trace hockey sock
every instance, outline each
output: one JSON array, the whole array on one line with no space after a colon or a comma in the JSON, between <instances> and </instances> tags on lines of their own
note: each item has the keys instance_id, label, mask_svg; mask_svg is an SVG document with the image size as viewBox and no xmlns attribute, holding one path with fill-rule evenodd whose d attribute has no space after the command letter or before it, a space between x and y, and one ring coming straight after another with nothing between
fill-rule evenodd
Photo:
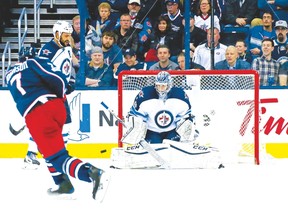
<instances>
[{"instance_id":1,"label":"hockey sock","mask_svg":"<svg viewBox=\"0 0 288 216\"><path fill-rule=\"evenodd\" d=\"M63 165L63 169L66 174L68 174L68 175L83 181L90 182L91 182L90 176L89 176L88 172L89 168L91 165L83 163L80 159L72 157L68 158L67 159Z\"/></svg>"},{"instance_id":2,"label":"hockey sock","mask_svg":"<svg viewBox=\"0 0 288 216\"><path fill-rule=\"evenodd\" d=\"M51 165L49 166L48 167L54 181L59 183L59 179L62 178L58 176L62 173L68 174L67 175L80 180L88 182L91 182L91 180L88 173L89 167L89 166L79 159L74 157L69 156L67 151L65 148L55 155L51 157L47 158L46 162Z\"/></svg>"},{"instance_id":3,"label":"hockey sock","mask_svg":"<svg viewBox=\"0 0 288 216\"><path fill-rule=\"evenodd\" d=\"M66 174L59 172L56 171L56 170L51 163L49 163L46 161L47 166L50 173L54 182L56 185L60 185L63 181L64 179L65 181L64 177Z\"/></svg>"}]
</instances>

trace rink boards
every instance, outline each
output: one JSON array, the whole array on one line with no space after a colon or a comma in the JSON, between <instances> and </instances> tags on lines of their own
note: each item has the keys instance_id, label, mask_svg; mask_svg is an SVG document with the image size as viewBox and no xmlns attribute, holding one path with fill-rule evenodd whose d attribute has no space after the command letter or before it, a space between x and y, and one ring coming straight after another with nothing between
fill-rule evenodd
<instances>
[{"instance_id":1,"label":"rink boards","mask_svg":"<svg viewBox=\"0 0 288 216\"><path fill-rule=\"evenodd\" d=\"M70 134L70 140L67 146L71 154L85 158L109 158L111 153L111 148L116 147L118 138L118 128L116 120L99 104L103 101L117 113L118 107L118 100L117 91L113 90L77 90L68 96L72 115L72 124ZM242 100L250 100L251 94L223 90L217 93L207 91L199 93L191 91L187 92L190 98L192 105L192 111L199 116L208 115L219 130L212 130L205 133L212 134L210 138L213 141L222 142L224 137L225 142L233 140L238 136L235 132L238 131L248 107L238 107L235 102ZM272 89L267 90L260 90L260 108L261 112L260 133L260 143L266 144L267 152L278 158L288 158L288 144L287 140L288 126L288 115L286 109L288 101L288 90L284 89ZM11 123L15 129L19 129L25 124L16 109L10 94L7 90L0 90L0 97L1 104L0 109L1 128L0 145L0 158L6 158L23 157L27 149L27 142L29 135L26 129L17 136L12 135L9 130L9 124ZM137 92L136 91L126 97L127 105L124 111L128 110ZM251 131L254 125L250 122L247 128L245 136L250 140L253 135ZM236 139L245 142L241 137Z\"/></svg>"}]
</instances>

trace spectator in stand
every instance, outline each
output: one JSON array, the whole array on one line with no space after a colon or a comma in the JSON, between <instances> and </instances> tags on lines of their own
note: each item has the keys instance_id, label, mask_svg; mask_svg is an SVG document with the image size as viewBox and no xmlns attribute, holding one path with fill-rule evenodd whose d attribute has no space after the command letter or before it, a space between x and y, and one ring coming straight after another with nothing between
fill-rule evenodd
<instances>
[{"instance_id":1,"label":"spectator in stand","mask_svg":"<svg viewBox=\"0 0 288 216\"><path fill-rule=\"evenodd\" d=\"M200 0L199 3L198 9L194 17L195 22L195 26L204 30L205 31L206 31L210 28L211 24L211 1L209 0ZM220 21L216 14L215 16L214 14L214 27L218 29L219 31L221 30L220 25Z\"/></svg>"},{"instance_id":2,"label":"spectator in stand","mask_svg":"<svg viewBox=\"0 0 288 216\"><path fill-rule=\"evenodd\" d=\"M287 86L288 70L288 61L285 61L281 66L279 72L279 85L282 86Z\"/></svg>"},{"instance_id":3,"label":"spectator in stand","mask_svg":"<svg viewBox=\"0 0 288 216\"><path fill-rule=\"evenodd\" d=\"M95 46L101 46L101 32L96 30L93 26L89 25L85 22L86 27L85 38L85 49L87 53ZM71 35L74 41L75 47L76 49L80 50L80 15L73 16L72 23L73 30L72 35Z\"/></svg>"},{"instance_id":4,"label":"spectator in stand","mask_svg":"<svg viewBox=\"0 0 288 216\"><path fill-rule=\"evenodd\" d=\"M114 30L114 32L116 36L116 41L117 45L121 48L121 50L131 49L137 52L138 48L138 37L137 33L133 27L131 25L131 18L129 14L122 14L120 17L120 26Z\"/></svg>"},{"instance_id":5,"label":"spectator in stand","mask_svg":"<svg viewBox=\"0 0 288 216\"><path fill-rule=\"evenodd\" d=\"M128 70L147 70L147 64L143 62L139 62L137 59L136 52L132 49L128 49L123 52L124 60L124 62L120 64L115 74L114 78L114 85L117 86L117 82L119 73L121 73L121 71Z\"/></svg>"},{"instance_id":6,"label":"spectator in stand","mask_svg":"<svg viewBox=\"0 0 288 216\"><path fill-rule=\"evenodd\" d=\"M152 65L149 69L150 70L176 70L180 69L179 65L169 59L170 57L170 51L168 46L164 45L159 45L157 49L157 56L159 60L158 62Z\"/></svg>"},{"instance_id":7,"label":"spectator in stand","mask_svg":"<svg viewBox=\"0 0 288 216\"><path fill-rule=\"evenodd\" d=\"M193 58L193 55L197 46L205 42L207 38L207 32L202 29L201 29L196 26L195 25L194 15L191 12L190 15L190 24L189 22L190 30L190 57ZM186 35L183 35L183 39L182 40L183 44L182 48L184 49L184 36ZM185 25L185 19L183 19L183 29Z\"/></svg>"},{"instance_id":8,"label":"spectator in stand","mask_svg":"<svg viewBox=\"0 0 288 216\"><path fill-rule=\"evenodd\" d=\"M147 40L150 36L152 29L152 25L150 20L149 17L145 17L145 14L141 13L139 13L141 8L141 4L140 0L129 0L128 4L126 4L128 9L128 12L131 18L131 26L135 29L136 33L138 36L138 48L136 53L139 60L144 60L144 53L148 51L144 49L149 46L147 44ZM119 18L116 25L116 29L120 24L120 19Z\"/></svg>"},{"instance_id":9,"label":"spectator in stand","mask_svg":"<svg viewBox=\"0 0 288 216\"><path fill-rule=\"evenodd\" d=\"M260 86L274 86L278 84L278 78L280 66L280 63L276 61L276 60L272 58L272 53L274 48L274 44L273 40L269 38L264 38L266 39L263 39L261 48L263 53L263 55L253 60L252 65L252 69L258 71L260 78Z\"/></svg>"},{"instance_id":10,"label":"spectator in stand","mask_svg":"<svg viewBox=\"0 0 288 216\"><path fill-rule=\"evenodd\" d=\"M120 47L116 44L116 36L114 32L108 31L106 32L104 32L102 38L102 48L104 56L104 62L110 67L111 67L114 73L116 72L118 67L123 61L122 51Z\"/></svg>"},{"instance_id":11,"label":"spectator in stand","mask_svg":"<svg viewBox=\"0 0 288 216\"><path fill-rule=\"evenodd\" d=\"M222 19L223 24L243 27L244 26L250 26L253 19L257 17L258 14L257 1L253 0L226 0L225 5L225 13Z\"/></svg>"},{"instance_id":12,"label":"spectator in stand","mask_svg":"<svg viewBox=\"0 0 288 216\"><path fill-rule=\"evenodd\" d=\"M247 69L251 69L251 64L238 58L238 53L236 47L232 46L228 46L225 53L225 60L223 60L215 64L215 69L218 70L238 70L243 69L243 70ZM241 82L242 80L242 83L244 78L247 83L251 83L252 80L248 78L247 79L240 76L222 76L218 78L222 80L220 82L220 80L213 82L211 82L211 86L212 84L214 88L220 89L218 88L230 89L234 89L239 88ZM213 79L215 77L211 77L213 81Z\"/></svg>"},{"instance_id":13,"label":"spectator in stand","mask_svg":"<svg viewBox=\"0 0 288 216\"><path fill-rule=\"evenodd\" d=\"M226 70L247 69L251 69L251 64L248 62L241 60L243 59L238 58L238 52L236 47L234 46L228 46L225 53L225 60L220 61L215 64L215 69L218 70Z\"/></svg>"},{"instance_id":14,"label":"spectator in stand","mask_svg":"<svg viewBox=\"0 0 288 216\"><path fill-rule=\"evenodd\" d=\"M194 53L194 62L201 65L205 67L206 70L210 70L211 68L211 28L209 28L207 32L207 42L204 44L197 46ZM214 50L215 48L214 57L214 64L225 59L225 53L227 46L223 44L219 43L220 35L219 29L215 28L214 29Z\"/></svg>"},{"instance_id":15,"label":"spectator in stand","mask_svg":"<svg viewBox=\"0 0 288 216\"><path fill-rule=\"evenodd\" d=\"M99 18L95 20L92 20L92 21L91 25L95 27L96 30L100 30L101 34L106 31L113 31L115 27L116 21L112 19L111 18L111 8L110 4L106 2L102 2L98 7Z\"/></svg>"},{"instance_id":16,"label":"spectator in stand","mask_svg":"<svg viewBox=\"0 0 288 216\"><path fill-rule=\"evenodd\" d=\"M222 17L222 6L220 1L218 0L214 0L214 13L219 19L220 21ZM196 15L199 8L200 0L191 0L191 7L190 11L195 15Z\"/></svg>"},{"instance_id":17,"label":"spectator in stand","mask_svg":"<svg viewBox=\"0 0 288 216\"><path fill-rule=\"evenodd\" d=\"M260 11L260 15L261 15L267 11L270 11L274 16L276 20L286 20L288 23L288 1L286 0L258 0L258 7Z\"/></svg>"},{"instance_id":18,"label":"spectator in stand","mask_svg":"<svg viewBox=\"0 0 288 216\"><path fill-rule=\"evenodd\" d=\"M106 2L110 4L111 8L111 14L110 16L111 20L116 21L118 20L121 15L121 14L126 13L128 12L127 8L127 4L129 0L87 0L87 7L89 11L91 19L94 20L100 19L99 18L98 7L102 2Z\"/></svg>"},{"instance_id":19,"label":"spectator in stand","mask_svg":"<svg viewBox=\"0 0 288 216\"><path fill-rule=\"evenodd\" d=\"M144 56L145 56L145 61L149 61L151 59L157 59L157 56L156 51L159 45L164 44L169 47L172 56L176 56L176 53L172 51L176 49L174 48L180 45L176 43L175 44L174 38L175 40L176 35L174 31L172 31L171 26L171 22L167 15L160 15L156 23L155 28L153 28L149 41L150 47Z\"/></svg>"},{"instance_id":20,"label":"spectator in stand","mask_svg":"<svg viewBox=\"0 0 288 216\"><path fill-rule=\"evenodd\" d=\"M110 86L112 85L113 77L113 72L111 68L106 64L104 63L104 59L103 52L101 48L102 47L94 47L90 52L90 56L91 60L87 65L85 72L85 78L86 76L85 82L85 86L90 87L105 87Z\"/></svg>"},{"instance_id":21,"label":"spectator in stand","mask_svg":"<svg viewBox=\"0 0 288 216\"><path fill-rule=\"evenodd\" d=\"M274 40L274 49L272 53L272 58L278 61L278 59L284 56L288 57L288 43L287 32L288 34L287 26L287 22L284 20L278 20L275 25L275 29L277 37Z\"/></svg>"},{"instance_id":22,"label":"spectator in stand","mask_svg":"<svg viewBox=\"0 0 288 216\"><path fill-rule=\"evenodd\" d=\"M205 70L205 68L203 66L192 61L192 59L190 59L189 68L185 68L185 53L183 52L181 52L177 57L178 64L181 70L187 70L191 69L196 70Z\"/></svg>"},{"instance_id":23,"label":"spectator in stand","mask_svg":"<svg viewBox=\"0 0 288 216\"><path fill-rule=\"evenodd\" d=\"M176 58L170 59L176 62L177 62L177 55L181 52L182 36L182 26L183 14L182 16L181 11L179 8L179 0L165 0L165 1L167 12L162 15L167 15L171 22L171 28L175 33L174 44L176 45L172 48L171 47L171 52L173 48L173 55ZM178 43L178 46L175 46L177 45ZM180 43L180 47L179 45Z\"/></svg>"},{"instance_id":24,"label":"spectator in stand","mask_svg":"<svg viewBox=\"0 0 288 216\"><path fill-rule=\"evenodd\" d=\"M266 38L272 38L276 37L276 33L274 29L273 28L273 22L274 22L272 13L270 12L265 12L262 17L262 19L263 25L254 26L254 27L250 29L249 42L250 43L249 45L250 51L252 55L253 59L262 55L261 50L261 48L262 40Z\"/></svg>"},{"instance_id":25,"label":"spectator in stand","mask_svg":"<svg viewBox=\"0 0 288 216\"><path fill-rule=\"evenodd\" d=\"M171 22L172 30L179 34L182 32L180 32L182 24L183 16L181 13L181 11L179 8L179 0L165 0L166 8L166 13L162 14L168 16Z\"/></svg>"},{"instance_id":26,"label":"spectator in stand","mask_svg":"<svg viewBox=\"0 0 288 216\"><path fill-rule=\"evenodd\" d=\"M235 46L237 50L238 54L238 58L244 61L246 61L251 64L253 59L252 60L252 56L250 52L248 51L247 50L247 45L245 41L240 39L236 41Z\"/></svg>"}]
</instances>

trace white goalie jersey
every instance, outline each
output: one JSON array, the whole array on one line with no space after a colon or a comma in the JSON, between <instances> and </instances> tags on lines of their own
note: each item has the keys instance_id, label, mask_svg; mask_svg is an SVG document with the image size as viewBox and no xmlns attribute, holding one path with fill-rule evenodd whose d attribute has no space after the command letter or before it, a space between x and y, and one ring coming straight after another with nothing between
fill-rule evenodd
<instances>
[{"instance_id":1,"label":"white goalie jersey","mask_svg":"<svg viewBox=\"0 0 288 216\"><path fill-rule=\"evenodd\" d=\"M168 96L166 100L159 100L158 97L159 97L153 85L144 88L138 95L135 99L134 103L129 112L130 115L139 117L143 119L143 121L147 123L147 129L153 131L161 133L162 132L170 131L176 128L177 124L181 119L185 118L189 118L189 115L191 115L191 106L188 97L182 89L173 87L170 91Z\"/></svg>"}]
</instances>

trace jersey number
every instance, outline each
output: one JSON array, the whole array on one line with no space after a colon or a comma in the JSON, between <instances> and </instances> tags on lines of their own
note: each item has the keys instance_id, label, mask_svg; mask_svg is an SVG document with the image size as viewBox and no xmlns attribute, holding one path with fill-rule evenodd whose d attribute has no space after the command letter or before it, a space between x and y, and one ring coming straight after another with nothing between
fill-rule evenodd
<instances>
[{"instance_id":1,"label":"jersey number","mask_svg":"<svg viewBox=\"0 0 288 216\"><path fill-rule=\"evenodd\" d=\"M14 75L10 81L10 83L12 86L15 81L16 83L16 87L21 94L24 95L26 94L26 92L22 86L21 85L21 73L16 73L18 74Z\"/></svg>"}]
</instances>

